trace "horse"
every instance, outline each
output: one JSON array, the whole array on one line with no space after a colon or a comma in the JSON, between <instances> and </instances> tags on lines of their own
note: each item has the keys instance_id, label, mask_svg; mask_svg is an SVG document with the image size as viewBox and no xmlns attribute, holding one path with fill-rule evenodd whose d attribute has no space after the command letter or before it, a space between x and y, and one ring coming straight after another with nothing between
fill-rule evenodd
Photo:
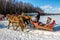
<instances>
[{"instance_id":1,"label":"horse","mask_svg":"<svg viewBox=\"0 0 60 40\"><path fill-rule=\"evenodd\" d=\"M26 28L26 25L29 25L29 23L31 28L31 22L30 22L31 16L27 16L29 15L25 16L24 16L23 20L25 24L25 26ZM27 23L27 24L26 24L26 23Z\"/></svg>"},{"instance_id":2,"label":"horse","mask_svg":"<svg viewBox=\"0 0 60 40\"><path fill-rule=\"evenodd\" d=\"M20 26L22 31L24 31L25 25L23 19L24 18L20 15L17 16L18 22L17 21L18 25L18 28Z\"/></svg>"},{"instance_id":3,"label":"horse","mask_svg":"<svg viewBox=\"0 0 60 40\"><path fill-rule=\"evenodd\" d=\"M8 24L8 30L10 26L10 23L13 23L11 22L12 20L12 15L11 14L7 14L6 16L6 20L7 19L9 23Z\"/></svg>"},{"instance_id":4,"label":"horse","mask_svg":"<svg viewBox=\"0 0 60 40\"><path fill-rule=\"evenodd\" d=\"M16 23L17 29L20 25L22 31L24 31L24 25L25 27L24 22L21 15L16 16L16 15L13 16L9 14L5 16L7 17L5 18L7 18L9 22L8 26L8 30L11 22L13 27L13 23Z\"/></svg>"}]
</instances>

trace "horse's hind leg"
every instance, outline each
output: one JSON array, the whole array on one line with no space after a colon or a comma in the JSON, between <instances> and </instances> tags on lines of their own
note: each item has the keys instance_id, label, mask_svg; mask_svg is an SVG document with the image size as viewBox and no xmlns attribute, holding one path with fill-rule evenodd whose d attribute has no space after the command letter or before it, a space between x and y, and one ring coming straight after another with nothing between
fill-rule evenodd
<instances>
[{"instance_id":1,"label":"horse's hind leg","mask_svg":"<svg viewBox=\"0 0 60 40\"><path fill-rule=\"evenodd\" d=\"M10 24L11 22L9 20L8 28L9 30Z\"/></svg>"},{"instance_id":2,"label":"horse's hind leg","mask_svg":"<svg viewBox=\"0 0 60 40\"><path fill-rule=\"evenodd\" d=\"M18 29L14 27L18 26L13 24L18 24L16 22L12 22L13 30L17 30Z\"/></svg>"},{"instance_id":3,"label":"horse's hind leg","mask_svg":"<svg viewBox=\"0 0 60 40\"><path fill-rule=\"evenodd\" d=\"M24 27L25 28L23 23L22 25L21 23L21 30L24 31Z\"/></svg>"},{"instance_id":4,"label":"horse's hind leg","mask_svg":"<svg viewBox=\"0 0 60 40\"><path fill-rule=\"evenodd\" d=\"M18 22L16 22L16 26L15 30L17 30L19 26Z\"/></svg>"},{"instance_id":5,"label":"horse's hind leg","mask_svg":"<svg viewBox=\"0 0 60 40\"><path fill-rule=\"evenodd\" d=\"M14 22L12 22L13 30L14 28Z\"/></svg>"}]
</instances>

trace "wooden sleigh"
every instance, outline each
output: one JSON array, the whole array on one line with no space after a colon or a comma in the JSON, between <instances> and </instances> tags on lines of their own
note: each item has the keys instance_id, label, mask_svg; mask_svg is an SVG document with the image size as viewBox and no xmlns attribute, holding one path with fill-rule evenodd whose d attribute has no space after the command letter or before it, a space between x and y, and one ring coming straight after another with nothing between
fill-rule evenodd
<instances>
[{"instance_id":1,"label":"wooden sleigh","mask_svg":"<svg viewBox=\"0 0 60 40\"><path fill-rule=\"evenodd\" d=\"M53 27L55 23L55 21L50 24L52 26L46 26L48 27L40 25L36 22L32 21L31 22L34 26L34 27L38 29L39 28L40 29L49 30L47 31L52 31L53 29Z\"/></svg>"}]
</instances>

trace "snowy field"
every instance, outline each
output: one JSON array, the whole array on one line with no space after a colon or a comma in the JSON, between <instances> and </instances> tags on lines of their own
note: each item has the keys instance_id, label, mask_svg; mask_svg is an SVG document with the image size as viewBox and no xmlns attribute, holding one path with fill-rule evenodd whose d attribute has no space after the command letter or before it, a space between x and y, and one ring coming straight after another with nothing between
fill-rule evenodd
<instances>
[{"instance_id":1,"label":"snowy field","mask_svg":"<svg viewBox=\"0 0 60 40\"><path fill-rule=\"evenodd\" d=\"M24 29L24 31L23 33L20 29L19 32L17 29L16 31L11 29L7 29L8 21L0 21L0 40L60 40L60 31L56 30L58 31L48 31L44 30L32 29ZM60 29L60 28L55 27L57 28L54 29Z\"/></svg>"}]
</instances>

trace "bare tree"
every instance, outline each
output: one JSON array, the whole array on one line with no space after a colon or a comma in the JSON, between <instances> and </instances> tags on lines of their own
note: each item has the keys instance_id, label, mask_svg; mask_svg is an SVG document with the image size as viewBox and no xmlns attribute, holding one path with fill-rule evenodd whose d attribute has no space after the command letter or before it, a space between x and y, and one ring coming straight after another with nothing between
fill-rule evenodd
<instances>
[{"instance_id":1,"label":"bare tree","mask_svg":"<svg viewBox=\"0 0 60 40\"><path fill-rule=\"evenodd\" d=\"M39 11L37 12L43 13L44 11L38 7L34 7L32 4L28 3L23 3L22 1L18 2L18 0L0 0L0 12L2 13L3 11L3 14L12 13L16 12L19 13L23 13L21 12L28 13L33 13ZM7 13L4 13L5 12Z\"/></svg>"}]
</instances>

